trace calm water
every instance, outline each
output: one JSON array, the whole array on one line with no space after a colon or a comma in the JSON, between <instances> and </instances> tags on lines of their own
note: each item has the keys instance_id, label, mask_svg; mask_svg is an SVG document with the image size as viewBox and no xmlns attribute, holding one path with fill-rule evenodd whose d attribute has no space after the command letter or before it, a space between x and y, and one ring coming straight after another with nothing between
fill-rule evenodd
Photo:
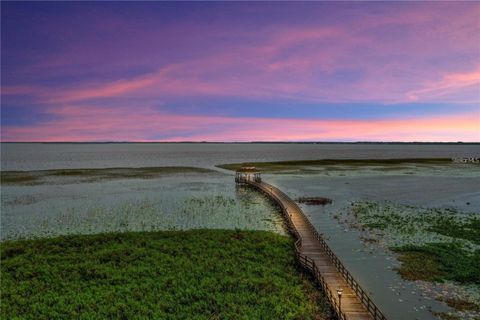
<instances>
[{"instance_id":1,"label":"calm water","mask_svg":"<svg viewBox=\"0 0 480 320\"><path fill-rule=\"evenodd\" d=\"M76 168L135 167L170 166L194 166L211 168L218 164L235 162L258 161L271 161L290 160L352 158L364 159L369 158L419 158L442 157L465 157L480 156L480 145L387 145L365 144L190 144L186 143L178 144L137 144L133 143L91 144L9 144L1 143L1 170L30 170Z\"/></svg>"}]
</instances>

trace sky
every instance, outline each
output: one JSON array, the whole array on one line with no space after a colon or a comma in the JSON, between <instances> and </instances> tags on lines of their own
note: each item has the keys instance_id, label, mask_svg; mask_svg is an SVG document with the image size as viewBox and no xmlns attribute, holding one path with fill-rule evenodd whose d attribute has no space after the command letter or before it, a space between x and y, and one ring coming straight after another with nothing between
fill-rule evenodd
<instances>
[{"instance_id":1,"label":"sky","mask_svg":"<svg viewBox=\"0 0 480 320\"><path fill-rule=\"evenodd\" d=\"M348 141L480 141L480 2L37 2L15 2L1 1L1 141Z\"/></svg>"}]
</instances>

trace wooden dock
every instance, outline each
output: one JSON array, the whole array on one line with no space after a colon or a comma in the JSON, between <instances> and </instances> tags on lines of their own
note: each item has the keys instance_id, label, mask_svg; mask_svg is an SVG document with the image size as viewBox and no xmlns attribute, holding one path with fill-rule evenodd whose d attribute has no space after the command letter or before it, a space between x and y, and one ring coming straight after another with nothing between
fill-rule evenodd
<instances>
[{"instance_id":1,"label":"wooden dock","mask_svg":"<svg viewBox=\"0 0 480 320\"><path fill-rule=\"evenodd\" d=\"M241 181L262 191L280 205L288 224L289 229L297 239L295 244L296 254L302 266L311 272L316 281L320 285L331 304L333 310L339 320L386 320L385 317L329 247L321 235L320 236L309 220L295 202L279 189L258 179ZM338 294L338 289L342 289L341 299Z\"/></svg>"}]
</instances>

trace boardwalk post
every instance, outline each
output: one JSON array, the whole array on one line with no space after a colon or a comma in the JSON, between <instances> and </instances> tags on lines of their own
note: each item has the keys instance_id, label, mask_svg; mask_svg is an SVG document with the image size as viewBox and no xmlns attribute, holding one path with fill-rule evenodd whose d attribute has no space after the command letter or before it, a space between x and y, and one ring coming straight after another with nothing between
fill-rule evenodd
<instances>
[{"instance_id":1,"label":"boardwalk post","mask_svg":"<svg viewBox=\"0 0 480 320\"><path fill-rule=\"evenodd\" d=\"M339 288L338 287L337 292L339 303L339 310L341 313L341 301L343 290L344 289Z\"/></svg>"}]
</instances>

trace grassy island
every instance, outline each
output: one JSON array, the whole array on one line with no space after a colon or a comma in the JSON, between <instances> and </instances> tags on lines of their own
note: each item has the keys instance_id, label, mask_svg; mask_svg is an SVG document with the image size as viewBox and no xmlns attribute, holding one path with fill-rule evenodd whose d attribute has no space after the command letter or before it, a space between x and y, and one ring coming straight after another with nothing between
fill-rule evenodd
<instances>
[{"instance_id":1,"label":"grassy island","mask_svg":"<svg viewBox=\"0 0 480 320\"><path fill-rule=\"evenodd\" d=\"M54 238L3 242L1 246L1 319L54 319L58 318L83 319L103 318L110 319L323 319L328 308L320 293L300 270L294 257L292 239L271 232L257 231L194 230L66 236Z\"/></svg>"},{"instance_id":2,"label":"grassy island","mask_svg":"<svg viewBox=\"0 0 480 320\"><path fill-rule=\"evenodd\" d=\"M338 170L338 166L345 166L345 170L359 169L359 168L371 166L382 166L382 170L391 170L402 169L403 166L415 164L416 165L444 165L451 164L453 160L446 158L398 158L394 159L330 159L308 160L283 161L267 162L236 163L223 164L216 166L220 168L233 171L238 169L243 165L249 165L254 166L259 170L263 172L277 172L295 170L300 170L304 173L308 173L310 169L305 169L304 167L317 167L334 167Z\"/></svg>"},{"instance_id":3,"label":"grassy island","mask_svg":"<svg viewBox=\"0 0 480 320\"><path fill-rule=\"evenodd\" d=\"M194 167L143 167L141 168L103 168L81 169L59 169L47 170L25 171L4 171L0 172L0 184L5 185L21 185L25 186L53 183L80 182L92 182L119 179L146 179L157 178L163 175L197 173L209 173L218 174L218 172L209 169Z\"/></svg>"}]
</instances>

